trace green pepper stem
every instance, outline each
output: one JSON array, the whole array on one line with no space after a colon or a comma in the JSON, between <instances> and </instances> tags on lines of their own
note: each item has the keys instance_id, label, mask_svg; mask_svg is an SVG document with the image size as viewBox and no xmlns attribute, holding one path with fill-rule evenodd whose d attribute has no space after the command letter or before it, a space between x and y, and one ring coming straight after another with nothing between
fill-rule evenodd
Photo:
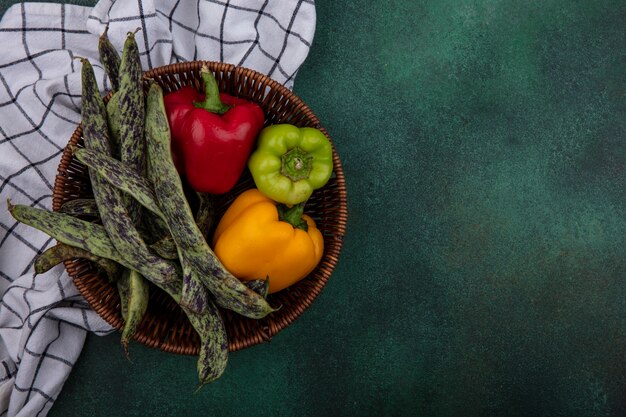
<instances>
[{"instance_id":1,"label":"green pepper stem","mask_svg":"<svg viewBox=\"0 0 626 417\"><path fill-rule=\"evenodd\" d=\"M300 230L308 231L308 224L302 217L304 210L305 201L289 208L283 204L278 204L277 208L279 216L279 220L284 221L290 224L295 228L302 229Z\"/></svg>"},{"instance_id":2,"label":"green pepper stem","mask_svg":"<svg viewBox=\"0 0 626 417\"><path fill-rule=\"evenodd\" d=\"M312 165L313 157L308 152L297 146L296 146L281 156L281 174L287 177L294 182L308 178L312 169Z\"/></svg>"},{"instance_id":3,"label":"green pepper stem","mask_svg":"<svg viewBox=\"0 0 626 417\"><path fill-rule=\"evenodd\" d=\"M196 108L201 108L213 113L223 114L231 108L222 102L219 96L219 88L216 79L206 65L203 65L201 69L201 77L204 83L205 95L204 101L200 102L195 102L193 103Z\"/></svg>"}]
</instances>

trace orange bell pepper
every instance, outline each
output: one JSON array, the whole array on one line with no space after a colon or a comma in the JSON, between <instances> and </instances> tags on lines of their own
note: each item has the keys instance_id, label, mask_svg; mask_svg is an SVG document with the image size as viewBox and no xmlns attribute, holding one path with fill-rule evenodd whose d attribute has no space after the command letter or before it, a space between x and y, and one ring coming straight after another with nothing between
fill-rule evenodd
<instances>
[{"instance_id":1,"label":"orange bell pepper","mask_svg":"<svg viewBox=\"0 0 626 417\"><path fill-rule=\"evenodd\" d=\"M251 189L238 196L228 208L217 227L213 239L214 252L229 272L241 280L251 280L269 277L269 293L275 293L297 282L311 273L321 259L324 246L322 235L311 217L302 213L303 205L298 205L288 209L267 198L256 189Z\"/></svg>"}]
</instances>

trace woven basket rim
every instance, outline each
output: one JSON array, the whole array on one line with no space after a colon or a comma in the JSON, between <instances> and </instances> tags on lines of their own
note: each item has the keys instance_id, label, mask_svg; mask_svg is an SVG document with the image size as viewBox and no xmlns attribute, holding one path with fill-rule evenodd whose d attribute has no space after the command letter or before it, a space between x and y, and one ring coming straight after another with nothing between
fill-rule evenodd
<instances>
[{"instance_id":1,"label":"woven basket rim","mask_svg":"<svg viewBox=\"0 0 626 417\"><path fill-rule=\"evenodd\" d=\"M309 308L322 291L331 275L337 265L346 230L347 218L347 196L345 178L341 162L333 141L316 116L303 100L283 85L263 74L251 69L221 62L209 61L192 61L183 63L166 65L149 70L144 73L144 80L157 79L165 75L176 75L199 72L200 68L204 65L217 74L226 74L230 77L234 77L233 85L238 86L238 80L252 80L253 88L269 90L272 94L286 97L286 101L295 106L295 110L313 126L321 130L330 141L333 149L333 163L334 179L337 185L339 203L336 209L336 227L332 242L332 249L327 253L326 244L324 254L317 268L319 278L305 297L299 298L299 304L282 316L280 320L267 320L267 326L257 328L256 334L245 335L241 340L229 340L229 350L235 351L268 341L279 332L291 324ZM98 294L81 279L78 272L86 261L65 261L65 266L79 291L90 305L105 321L118 330L122 329L123 321L116 311L111 311L111 307L98 298ZM82 135L82 127L80 123L73 133L60 159L53 192L53 210L58 211L68 195L63 188L67 177L67 169L73 158L71 148L78 143ZM138 332L133 338L139 343L168 352L194 355L198 353L197 346L185 346L159 341L147 334ZM105 99L110 98L110 92Z\"/></svg>"}]
</instances>

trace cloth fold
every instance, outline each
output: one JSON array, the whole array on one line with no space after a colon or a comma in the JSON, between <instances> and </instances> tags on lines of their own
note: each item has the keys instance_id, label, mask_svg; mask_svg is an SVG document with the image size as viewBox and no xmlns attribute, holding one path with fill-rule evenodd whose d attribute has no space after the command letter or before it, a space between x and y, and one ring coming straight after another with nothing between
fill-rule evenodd
<instances>
[{"instance_id":1,"label":"cloth fold","mask_svg":"<svg viewBox=\"0 0 626 417\"><path fill-rule=\"evenodd\" d=\"M80 118L80 64L75 57L87 57L93 64L103 93L109 86L97 53L98 38L108 23L110 40L121 51L127 32L140 28L137 38L144 70L171 63L201 59L227 62L260 71L291 88L298 70L308 54L315 30L315 6L312 0L253 1L207 0L180 1L150 0L101 0L93 8L54 3L19 3L8 9L0 22L0 43L6 46L0 56L0 200L47 209L51 208L54 179L61 154ZM111 333L112 329L85 302L61 265L44 274L35 276L32 265L36 256L56 242L49 236L15 221L5 209L0 210L0 416L45 416L51 408L82 349L87 330L99 335Z\"/></svg>"}]
</instances>

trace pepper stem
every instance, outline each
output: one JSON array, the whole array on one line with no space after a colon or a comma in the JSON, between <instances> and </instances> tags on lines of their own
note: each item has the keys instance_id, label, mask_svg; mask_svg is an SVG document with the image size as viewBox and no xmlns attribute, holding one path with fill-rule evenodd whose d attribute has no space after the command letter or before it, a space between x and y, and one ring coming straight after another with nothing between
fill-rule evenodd
<instances>
[{"instance_id":1,"label":"pepper stem","mask_svg":"<svg viewBox=\"0 0 626 417\"><path fill-rule=\"evenodd\" d=\"M295 228L302 229L300 230L308 231L308 224L302 217L304 210L305 201L296 205L289 207L283 204L278 204L277 208L279 216L279 220L284 221L290 224Z\"/></svg>"},{"instance_id":2,"label":"pepper stem","mask_svg":"<svg viewBox=\"0 0 626 417\"><path fill-rule=\"evenodd\" d=\"M304 179L308 178L312 169L312 162L313 158L310 154L299 147L296 146L281 156L281 174L295 182Z\"/></svg>"},{"instance_id":3,"label":"pepper stem","mask_svg":"<svg viewBox=\"0 0 626 417\"><path fill-rule=\"evenodd\" d=\"M213 113L222 114L230 109L230 107L222 102L219 96L219 88L216 79L206 65L203 65L201 69L201 77L204 83L205 95L204 101L200 102L195 102L193 103L196 108L201 108Z\"/></svg>"}]
</instances>

